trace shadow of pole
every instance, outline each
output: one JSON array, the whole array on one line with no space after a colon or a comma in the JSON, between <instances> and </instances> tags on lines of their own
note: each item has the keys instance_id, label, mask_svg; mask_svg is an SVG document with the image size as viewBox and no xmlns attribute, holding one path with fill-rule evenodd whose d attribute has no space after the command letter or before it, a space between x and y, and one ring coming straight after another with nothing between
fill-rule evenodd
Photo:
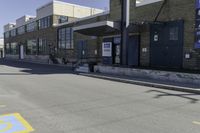
<instances>
[{"instance_id":1,"label":"shadow of pole","mask_svg":"<svg viewBox=\"0 0 200 133\"><path fill-rule=\"evenodd\" d=\"M162 94L159 94L154 97L154 98L158 99L162 97L171 96L178 97L190 100L190 103L194 104L198 102L199 100L199 99L188 97L191 96L195 96L196 94L196 96L200 94L185 93L187 94L174 94L162 91L156 90L148 90L150 91L146 91L146 93L157 92Z\"/></svg>"}]
</instances>

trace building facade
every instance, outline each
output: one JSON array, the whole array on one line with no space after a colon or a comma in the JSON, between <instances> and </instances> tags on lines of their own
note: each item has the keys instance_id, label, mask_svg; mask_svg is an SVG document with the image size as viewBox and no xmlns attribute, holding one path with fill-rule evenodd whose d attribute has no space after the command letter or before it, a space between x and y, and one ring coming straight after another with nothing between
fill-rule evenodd
<instances>
[{"instance_id":1,"label":"building facade","mask_svg":"<svg viewBox=\"0 0 200 133\"><path fill-rule=\"evenodd\" d=\"M5 32L5 47L9 42L10 47L18 45L12 42L17 42L18 44L35 44L35 40L27 40L27 38L38 38L38 47L37 52L32 51L28 48L26 52L36 54L38 58L43 43L47 43L47 52L48 58L53 55L55 62L62 63L73 63L71 64L87 63L116 66L131 67L137 67L169 69L179 69L200 70L200 36L199 32L200 28L200 0L116 0L110 0L110 12L104 12L101 10L92 14L82 13L77 16L71 16L66 12L62 12L64 8L55 9L64 14L56 15L52 15L51 19L52 27L34 32L28 33L14 37L16 33L9 29L10 39L6 38L9 34ZM45 10L39 10L37 20L40 20L46 13L46 8L41 8ZM63 21L63 23L59 23L60 16L67 16L67 21ZM12 27L12 23L6 27ZM49 40L43 40L43 38L49 38ZM24 41L16 41L19 40L23 40L24 37ZM53 14L60 14L58 13L50 13ZM43 25L39 22L37 23Z\"/></svg>"},{"instance_id":2,"label":"building facade","mask_svg":"<svg viewBox=\"0 0 200 133\"><path fill-rule=\"evenodd\" d=\"M4 39L2 38L0 38L0 58L3 58L4 56Z\"/></svg>"},{"instance_id":3,"label":"building facade","mask_svg":"<svg viewBox=\"0 0 200 133\"><path fill-rule=\"evenodd\" d=\"M200 15L199 8L199 0L129 0L126 1L130 2L124 12L129 11L126 18L129 22L126 27L122 21L125 14L122 13L123 8L123 1L119 0L110 0L110 12L106 21L103 27L99 22L88 25L84 25L75 27L75 32L77 32L88 35L95 35L103 38L103 44L102 49L104 50L102 53L102 64L107 65L111 65L131 67L145 67L152 68L175 69L181 69L200 70L200 62L199 39L199 19ZM120 34L125 26L127 33L127 41L124 45ZM102 32L98 34L94 30L102 27ZM125 60L126 64L121 63ZM121 28L118 28L117 25L120 25ZM104 30L105 27L108 30Z\"/></svg>"},{"instance_id":4,"label":"building facade","mask_svg":"<svg viewBox=\"0 0 200 133\"><path fill-rule=\"evenodd\" d=\"M6 58L19 59L31 61L47 63L52 61L54 59L49 59L56 53L57 49L57 28L54 26L65 22L70 22L77 19L93 15L99 13L103 12L103 10L72 4L67 3L53 0L55 1L50 2L40 7L36 10L36 16L24 16L16 20L16 23L10 23L4 26L4 32L5 46ZM73 48L73 44L71 43L66 47L70 49ZM71 35L72 30L69 30L69 31Z\"/></svg>"}]
</instances>

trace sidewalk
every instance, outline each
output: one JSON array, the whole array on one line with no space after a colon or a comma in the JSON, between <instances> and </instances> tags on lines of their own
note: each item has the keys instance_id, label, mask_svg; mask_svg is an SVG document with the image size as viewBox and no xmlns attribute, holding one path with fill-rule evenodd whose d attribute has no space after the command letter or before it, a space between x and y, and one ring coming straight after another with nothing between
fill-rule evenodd
<instances>
[{"instance_id":1,"label":"sidewalk","mask_svg":"<svg viewBox=\"0 0 200 133\"><path fill-rule=\"evenodd\" d=\"M145 86L149 87L153 87L163 89L173 90L178 91L191 93L200 94L200 86L191 84L186 84L176 83L167 81L162 81L153 79L149 79L144 77L145 78L136 78L129 76L121 76L109 74L95 73L80 73L80 75L85 76L96 78L108 80L119 82L132 84Z\"/></svg>"}]
</instances>

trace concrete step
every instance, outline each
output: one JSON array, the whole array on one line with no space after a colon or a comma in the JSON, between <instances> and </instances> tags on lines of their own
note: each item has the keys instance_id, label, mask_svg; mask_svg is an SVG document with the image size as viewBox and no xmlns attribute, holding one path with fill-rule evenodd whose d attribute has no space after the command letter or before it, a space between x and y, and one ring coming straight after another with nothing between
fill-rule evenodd
<instances>
[{"instance_id":1,"label":"concrete step","mask_svg":"<svg viewBox=\"0 0 200 133\"><path fill-rule=\"evenodd\" d=\"M75 70L75 72L79 72L88 73L90 72L89 66L85 65L81 65L83 66L78 66Z\"/></svg>"}]
</instances>

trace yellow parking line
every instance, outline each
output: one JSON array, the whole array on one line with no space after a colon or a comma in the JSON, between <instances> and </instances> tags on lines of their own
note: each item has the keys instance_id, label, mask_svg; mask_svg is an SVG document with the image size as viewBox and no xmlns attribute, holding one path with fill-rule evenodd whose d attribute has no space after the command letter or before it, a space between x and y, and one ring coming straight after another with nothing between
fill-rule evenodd
<instances>
[{"instance_id":1,"label":"yellow parking line","mask_svg":"<svg viewBox=\"0 0 200 133\"><path fill-rule=\"evenodd\" d=\"M9 132L9 130L15 131L13 132L16 133L29 133L34 131L34 130L28 122L18 113L16 113L12 114L0 115L0 125L2 124L6 126L5 129L1 129L0 132L1 133ZM21 126L18 125L23 125Z\"/></svg>"},{"instance_id":2,"label":"yellow parking line","mask_svg":"<svg viewBox=\"0 0 200 133\"><path fill-rule=\"evenodd\" d=\"M194 121L191 123L198 125L200 125L200 122L196 121Z\"/></svg>"}]
</instances>

